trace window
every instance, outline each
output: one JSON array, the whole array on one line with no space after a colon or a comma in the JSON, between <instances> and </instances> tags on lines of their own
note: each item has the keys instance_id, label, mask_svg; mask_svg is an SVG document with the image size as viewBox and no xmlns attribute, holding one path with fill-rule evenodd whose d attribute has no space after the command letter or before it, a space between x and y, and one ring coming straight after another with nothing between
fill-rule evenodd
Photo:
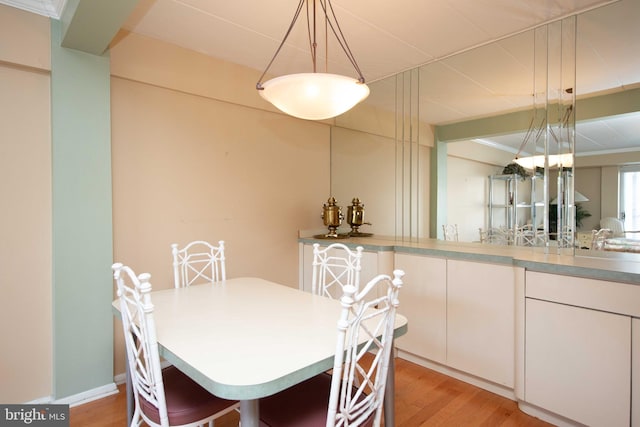
<instances>
[{"instance_id":1,"label":"window","mask_svg":"<svg viewBox=\"0 0 640 427\"><path fill-rule=\"evenodd\" d=\"M631 166L625 166L620 169L620 214L623 221L625 230L640 230L640 165L635 165Z\"/></svg>"}]
</instances>

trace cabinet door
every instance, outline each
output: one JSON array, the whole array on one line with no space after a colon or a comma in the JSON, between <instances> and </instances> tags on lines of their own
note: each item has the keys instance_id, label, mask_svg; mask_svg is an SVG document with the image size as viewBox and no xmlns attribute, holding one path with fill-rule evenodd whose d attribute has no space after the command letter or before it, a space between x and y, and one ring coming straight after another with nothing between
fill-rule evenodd
<instances>
[{"instance_id":1,"label":"cabinet door","mask_svg":"<svg viewBox=\"0 0 640 427\"><path fill-rule=\"evenodd\" d=\"M526 302L525 398L527 402L589 426L629 426L630 421L631 359L631 317L528 298Z\"/></svg>"},{"instance_id":2,"label":"cabinet door","mask_svg":"<svg viewBox=\"0 0 640 427\"><path fill-rule=\"evenodd\" d=\"M510 388L514 388L515 352L515 275L513 266L498 265L455 260L447 260L447 365L460 370Z\"/></svg>"},{"instance_id":3,"label":"cabinet door","mask_svg":"<svg viewBox=\"0 0 640 427\"><path fill-rule=\"evenodd\" d=\"M408 318L408 333L396 340L397 348L418 356L443 364L446 360L446 259L404 254L395 254L395 268L405 271L404 284L400 292L398 312Z\"/></svg>"}]
</instances>

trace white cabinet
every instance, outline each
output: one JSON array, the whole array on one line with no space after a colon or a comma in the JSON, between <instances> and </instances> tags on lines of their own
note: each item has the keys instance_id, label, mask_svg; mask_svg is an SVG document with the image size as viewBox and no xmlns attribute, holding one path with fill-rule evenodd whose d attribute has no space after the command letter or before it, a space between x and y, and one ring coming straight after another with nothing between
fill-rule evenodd
<instances>
[{"instance_id":1,"label":"white cabinet","mask_svg":"<svg viewBox=\"0 0 640 427\"><path fill-rule=\"evenodd\" d=\"M526 317L524 378L525 382L524 399L527 403L583 424L591 426L639 426L640 383L638 353L640 346L640 326L637 318L640 314L640 286L542 273L528 272L526 278Z\"/></svg>"},{"instance_id":2,"label":"white cabinet","mask_svg":"<svg viewBox=\"0 0 640 427\"><path fill-rule=\"evenodd\" d=\"M514 388L515 340L515 284L514 267L408 254L395 254L395 267L405 271L405 282L400 295L399 312L409 319L408 333L396 341L399 349L420 357L508 388Z\"/></svg>"},{"instance_id":3,"label":"white cabinet","mask_svg":"<svg viewBox=\"0 0 640 427\"><path fill-rule=\"evenodd\" d=\"M446 299L447 295L446 274L446 259L404 254L395 254L395 268L405 271L404 283L400 293L400 303L398 312L406 317L409 323L408 333L396 340L397 348L420 357L443 364L446 364Z\"/></svg>"},{"instance_id":4,"label":"white cabinet","mask_svg":"<svg viewBox=\"0 0 640 427\"><path fill-rule=\"evenodd\" d=\"M510 266L455 260L447 260L447 365L509 388L514 388L515 340L515 283L514 268Z\"/></svg>"},{"instance_id":5,"label":"white cabinet","mask_svg":"<svg viewBox=\"0 0 640 427\"><path fill-rule=\"evenodd\" d=\"M361 282L366 282L379 273L390 274L394 268L405 270L404 285L400 293L399 313L409 319L407 334L397 339L396 346L402 357L516 400L525 412L559 425L620 426L640 427L640 285L528 271L523 266L448 258L445 252L414 253L411 249L401 251L368 245L362 260ZM312 244L300 243L300 288L311 290Z\"/></svg>"},{"instance_id":6,"label":"white cabinet","mask_svg":"<svg viewBox=\"0 0 640 427\"><path fill-rule=\"evenodd\" d=\"M529 403L587 425L608 427L629 426L631 380L631 317L528 298L526 302L526 327L525 400Z\"/></svg>"}]
</instances>

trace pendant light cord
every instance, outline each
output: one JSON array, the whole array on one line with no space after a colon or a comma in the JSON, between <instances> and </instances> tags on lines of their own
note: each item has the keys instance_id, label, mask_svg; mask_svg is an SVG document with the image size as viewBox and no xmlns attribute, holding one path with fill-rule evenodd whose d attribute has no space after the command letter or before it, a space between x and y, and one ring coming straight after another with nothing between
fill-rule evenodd
<instances>
[{"instance_id":1,"label":"pendant light cord","mask_svg":"<svg viewBox=\"0 0 640 427\"><path fill-rule=\"evenodd\" d=\"M324 14L325 24L325 41L327 51L325 61L325 73L328 69L328 34L327 25L328 25L346 56L354 68L358 75L358 81L365 84L365 79L345 38L338 22L332 5L330 0L300 0L292 21L285 35L278 48L260 77L256 85L256 90L263 90L262 81L288 38L299 16L304 4L307 6L307 25L313 68L313 72L316 73L316 51L317 47L316 36L316 1L319 1ZM313 1L313 33L311 30L311 23L309 17L309 1ZM333 22L329 17L328 11L330 11Z\"/></svg>"},{"instance_id":2,"label":"pendant light cord","mask_svg":"<svg viewBox=\"0 0 640 427\"><path fill-rule=\"evenodd\" d=\"M320 1L325 15L325 18L329 25L339 44L352 65L356 71L358 75L358 79L361 83L365 83L365 79L355 58L351 51L349 46L344 36L336 17L332 4L330 0L326 0L325 2ZM327 3L336 28L334 28L333 24L329 17L325 3Z\"/></svg>"},{"instance_id":3,"label":"pendant light cord","mask_svg":"<svg viewBox=\"0 0 640 427\"><path fill-rule=\"evenodd\" d=\"M264 77L270 68L275 59L281 50L283 46L291 32L300 14L303 5L305 4L306 0L300 0L297 8L291 23L287 31L278 48L259 79L256 85L256 90L263 90L262 83Z\"/></svg>"}]
</instances>

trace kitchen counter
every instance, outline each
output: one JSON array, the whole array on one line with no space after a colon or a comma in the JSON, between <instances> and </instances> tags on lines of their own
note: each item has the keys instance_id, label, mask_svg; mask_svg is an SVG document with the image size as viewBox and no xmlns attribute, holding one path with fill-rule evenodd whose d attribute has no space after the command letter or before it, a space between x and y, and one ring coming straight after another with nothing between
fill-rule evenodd
<instances>
[{"instance_id":1,"label":"kitchen counter","mask_svg":"<svg viewBox=\"0 0 640 427\"><path fill-rule=\"evenodd\" d=\"M637 254L609 253L602 251L576 250L576 255L563 255L545 252L545 248L508 246L467 242L456 242L433 239L424 239L417 241L403 241L388 237L375 235L370 237L357 237L341 239L323 239L301 236L298 241L305 244L319 243L325 245L335 242L340 242L350 247L363 246L364 251L406 253L497 264L514 265L532 271L635 284L640 285L640 258ZM548 250L554 251L555 247Z\"/></svg>"},{"instance_id":2,"label":"kitchen counter","mask_svg":"<svg viewBox=\"0 0 640 427\"><path fill-rule=\"evenodd\" d=\"M301 284L310 287L312 243L326 245L338 241L350 247L363 246L362 277L370 278L398 267L407 273L399 312L409 319L411 326L406 334L396 342L399 357L480 387L517 402L520 410L556 425L577 427L583 425L640 426L640 374L640 362L632 354L640 353L640 287L640 256L636 254L586 250L576 250L576 254L545 253L545 248L523 247L430 239L407 241L377 236L339 239L318 239L301 234L299 239ZM556 252L558 248L550 247L547 252Z\"/></svg>"}]
</instances>

